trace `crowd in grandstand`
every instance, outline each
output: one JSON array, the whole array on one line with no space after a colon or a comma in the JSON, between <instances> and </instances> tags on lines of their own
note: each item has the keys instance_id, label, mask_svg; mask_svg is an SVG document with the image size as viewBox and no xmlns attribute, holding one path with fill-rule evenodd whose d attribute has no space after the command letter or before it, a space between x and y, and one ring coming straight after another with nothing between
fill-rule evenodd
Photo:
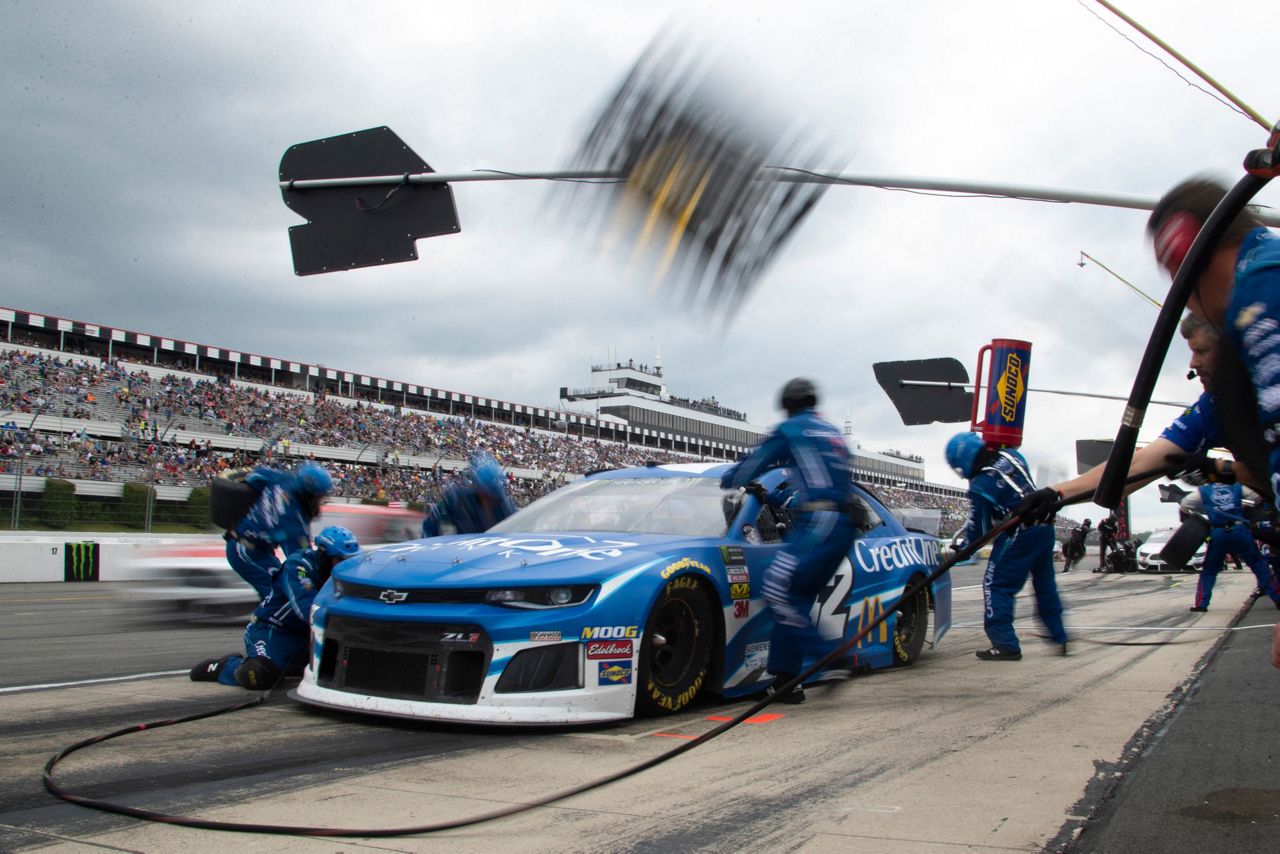
<instances>
[{"instance_id":1,"label":"crowd in grandstand","mask_svg":"<svg viewBox=\"0 0 1280 854\"><path fill-rule=\"evenodd\" d=\"M597 469L640 465L647 461L688 462L691 457L650 448L479 420L463 415L446 415L271 389L212 375L198 379L171 373L157 377L124 360L73 359L14 349L0 358L0 408L22 416L42 414L123 424L121 440L91 436L83 429L76 433L40 433L12 418L0 441L0 469L13 474L20 461L27 475L102 481L132 481L191 486L201 485L224 469L253 463L258 455L215 448L211 439L172 442L174 431L261 439L262 457L288 460L297 453L294 444L369 450L369 464L329 463L338 496L412 502L433 501L457 474L438 464L442 459L462 460L473 450L486 449L507 470L518 469L539 473L529 478L510 477L510 490L520 505L564 483L566 476ZM965 498L881 485L875 490L887 506L941 510L940 531L944 536L962 527L969 508ZM424 456L435 464L421 465Z\"/></svg>"}]
</instances>

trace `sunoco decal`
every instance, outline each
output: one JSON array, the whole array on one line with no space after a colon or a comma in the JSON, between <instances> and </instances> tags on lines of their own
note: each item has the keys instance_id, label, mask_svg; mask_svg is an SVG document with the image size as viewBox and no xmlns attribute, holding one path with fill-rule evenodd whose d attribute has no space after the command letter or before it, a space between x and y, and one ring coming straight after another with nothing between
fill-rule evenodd
<instances>
[{"instance_id":1,"label":"sunoco decal","mask_svg":"<svg viewBox=\"0 0 1280 854\"><path fill-rule=\"evenodd\" d=\"M616 684L630 684L632 680L632 666L602 661L599 665L598 685Z\"/></svg>"},{"instance_id":2,"label":"sunoco decal","mask_svg":"<svg viewBox=\"0 0 1280 854\"><path fill-rule=\"evenodd\" d=\"M64 582L97 582L99 578L99 544L95 542L77 542L64 544Z\"/></svg>"},{"instance_id":3,"label":"sunoco decal","mask_svg":"<svg viewBox=\"0 0 1280 854\"><path fill-rule=\"evenodd\" d=\"M629 640L611 640L609 641L591 641L586 646L586 658L592 660L632 659L633 654L633 642Z\"/></svg>"}]
</instances>

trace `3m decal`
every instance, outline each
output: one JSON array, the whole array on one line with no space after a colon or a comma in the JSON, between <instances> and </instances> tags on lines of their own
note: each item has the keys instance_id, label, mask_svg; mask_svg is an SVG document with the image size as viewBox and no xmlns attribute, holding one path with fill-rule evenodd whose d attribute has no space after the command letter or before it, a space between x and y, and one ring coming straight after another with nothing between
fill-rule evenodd
<instances>
[{"instance_id":1,"label":"3m decal","mask_svg":"<svg viewBox=\"0 0 1280 854\"><path fill-rule=\"evenodd\" d=\"M734 619L744 619L749 616L750 606L750 601L747 599L733 601L734 609Z\"/></svg>"},{"instance_id":2,"label":"3m decal","mask_svg":"<svg viewBox=\"0 0 1280 854\"><path fill-rule=\"evenodd\" d=\"M99 544L95 542L64 543L64 582L97 582L99 578Z\"/></svg>"},{"instance_id":3,"label":"3m decal","mask_svg":"<svg viewBox=\"0 0 1280 854\"><path fill-rule=\"evenodd\" d=\"M681 570L686 569L695 569L710 575L711 571L709 567L698 561L688 558L683 558L671 564L662 570L660 574L661 578L665 580Z\"/></svg>"},{"instance_id":4,"label":"3m decal","mask_svg":"<svg viewBox=\"0 0 1280 854\"><path fill-rule=\"evenodd\" d=\"M592 641L586 645L586 657L590 660L615 659L631 659L633 655L633 642L629 640L613 640L609 641Z\"/></svg>"},{"instance_id":5,"label":"3m decal","mask_svg":"<svg viewBox=\"0 0 1280 854\"><path fill-rule=\"evenodd\" d=\"M616 684L630 684L632 680L632 666L601 661L599 665L599 674L598 681L599 685Z\"/></svg>"},{"instance_id":6,"label":"3m decal","mask_svg":"<svg viewBox=\"0 0 1280 854\"><path fill-rule=\"evenodd\" d=\"M557 642L562 639L562 635L561 631L551 631L531 631L529 638L531 642Z\"/></svg>"},{"instance_id":7,"label":"3m decal","mask_svg":"<svg viewBox=\"0 0 1280 854\"><path fill-rule=\"evenodd\" d=\"M734 600L745 600L750 598L750 583L734 583L730 585L730 597Z\"/></svg>"},{"instance_id":8,"label":"3m decal","mask_svg":"<svg viewBox=\"0 0 1280 854\"><path fill-rule=\"evenodd\" d=\"M586 627L581 630L581 640L636 638L638 634L638 626L614 626Z\"/></svg>"}]
</instances>

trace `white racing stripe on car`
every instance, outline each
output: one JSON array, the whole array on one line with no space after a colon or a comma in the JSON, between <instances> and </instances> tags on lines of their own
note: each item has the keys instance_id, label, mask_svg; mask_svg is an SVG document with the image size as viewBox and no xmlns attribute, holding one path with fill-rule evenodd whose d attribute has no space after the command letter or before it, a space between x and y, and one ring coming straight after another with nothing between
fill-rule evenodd
<instances>
[{"instance_id":1,"label":"white racing stripe on car","mask_svg":"<svg viewBox=\"0 0 1280 854\"><path fill-rule=\"evenodd\" d=\"M600 585L600 593L596 601L601 602L628 581L637 575L661 562L664 559L657 559L621 573L608 579Z\"/></svg>"},{"instance_id":2,"label":"white racing stripe on car","mask_svg":"<svg viewBox=\"0 0 1280 854\"><path fill-rule=\"evenodd\" d=\"M108 677L65 682L37 684L0 688L0 694L27 691L71 687L93 684L127 681L162 676L170 676L189 673L189 669L141 673L115 677Z\"/></svg>"}]
</instances>

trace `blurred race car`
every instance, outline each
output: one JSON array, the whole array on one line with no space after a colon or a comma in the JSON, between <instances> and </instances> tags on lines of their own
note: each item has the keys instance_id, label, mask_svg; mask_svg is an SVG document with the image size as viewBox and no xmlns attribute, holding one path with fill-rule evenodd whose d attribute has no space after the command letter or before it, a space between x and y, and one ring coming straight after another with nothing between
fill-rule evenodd
<instances>
[{"instance_id":1,"label":"blurred race car","mask_svg":"<svg viewBox=\"0 0 1280 854\"><path fill-rule=\"evenodd\" d=\"M254 590L231 569L226 558L225 541L220 537L194 538L187 542L142 549L135 560L133 574L140 582L125 593L140 608L140 615L147 618L215 622L231 621L245 622L259 602ZM339 525L353 531L364 548L404 541L420 535L421 514L404 509L373 505L325 504L322 513L312 524L312 536L328 525Z\"/></svg>"},{"instance_id":2,"label":"blurred race car","mask_svg":"<svg viewBox=\"0 0 1280 854\"><path fill-rule=\"evenodd\" d=\"M789 513L754 495L723 491L718 484L726 464L680 464L596 473L545 496L483 534L447 536L390 546L340 564L312 607L312 658L294 696L308 704L391 716L505 724L587 723L678 711L708 691L731 699L761 691L772 679L766 672L772 619L760 593L764 570L789 534ZM812 615L827 639L849 638L897 601L907 584L938 567L937 538L907 531L874 497L859 488L855 500L865 515L862 534L816 603ZM946 575L895 611L854 650L858 667L877 668L910 664L922 653L933 609L935 643L951 625L951 586ZM775 469L760 479L770 496L783 496L787 471Z\"/></svg>"},{"instance_id":3,"label":"blurred race car","mask_svg":"<svg viewBox=\"0 0 1280 854\"><path fill-rule=\"evenodd\" d=\"M1169 569L1161 556L1161 552L1177 529L1155 531L1137 548L1136 555L1139 571L1146 572L1163 572ZM1207 552L1207 542L1200 545L1184 567L1182 571L1198 572L1202 569Z\"/></svg>"}]
</instances>

